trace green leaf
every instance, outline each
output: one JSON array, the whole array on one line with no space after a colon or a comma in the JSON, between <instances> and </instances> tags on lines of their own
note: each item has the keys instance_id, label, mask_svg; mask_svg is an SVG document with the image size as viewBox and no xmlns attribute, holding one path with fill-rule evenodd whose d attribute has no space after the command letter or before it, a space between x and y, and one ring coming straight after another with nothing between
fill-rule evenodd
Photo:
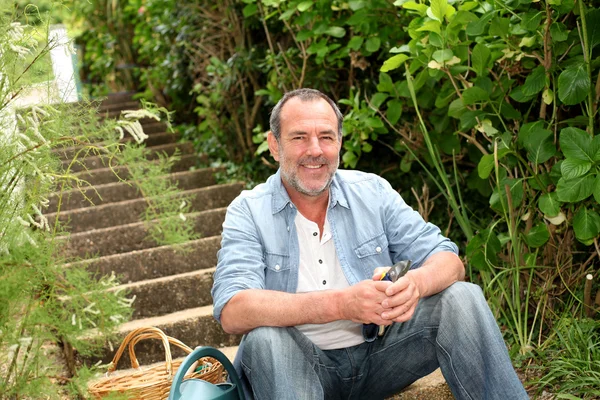
<instances>
[{"instance_id":1,"label":"green leaf","mask_svg":"<svg viewBox=\"0 0 600 400\"><path fill-rule=\"evenodd\" d=\"M583 63L579 64L579 65L568 67L559 75L558 82L558 95L560 100L566 105L576 105L583 101L587 96L590 89L590 80Z\"/></svg>"},{"instance_id":2,"label":"green leaf","mask_svg":"<svg viewBox=\"0 0 600 400\"><path fill-rule=\"evenodd\" d=\"M390 123L390 124L395 125L401 117L403 104L401 101L397 100L390 100L387 104L388 109L387 107L386 117Z\"/></svg>"},{"instance_id":3,"label":"green leaf","mask_svg":"<svg viewBox=\"0 0 600 400\"><path fill-rule=\"evenodd\" d=\"M341 38L345 36L346 32L344 28L335 26L330 26L324 33L337 38Z\"/></svg>"},{"instance_id":4,"label":"green leaf","mask_svg":"<svg viewBox=\"0 0 600 400\"><path fill-rule=\"evenodd\" d=\"M383 103L388 97L388 94L378 92L371 98L370 103L374 108L379 109Z\"/></svg>"},{"instance_id":5,"label":"green leaf","mask_svg":"<svg viewBox=\"0 0 600 400\"><path fill-rule=\"evenodd\" d=\"M430 9L431 9L431 13L438 21L443 22L446 11L448 4L447 0L431 0L431 4Z\"/></svg>"},{"instance_id":6,"label":"green leaf","mask_svg":"<svg viewBox=\"0 0 600 400\"><path fill-rule=\"evenodd\" d=\"M342 157L342 160L345 166L348 166L352 168L355 168L358 161L358 159L355 153L351 151L346 151Z\"/></svg>"},{"instance_id":7,"label":"green leaf","mask_svg":"<svg viewBox=\"0 0 600 400\"><path fill-rule=\"evenodd\" d=\"M492 22L489 28L489 35L494 36L498 36L502 38L506 38L509 34L510 24L510 18L505 18L495 17Z\"/></svg>"},{"instance_id":8,"label":"green leaf","mask_svg":"<svg viewBox=\"0 0 600 400\"><path fill-rule=\"evenodd\" d=\"M489 96L488 92L478 87L474 86L467 89L463 92L463 101L466 106L471 105L489 100Z\"/></svg>"},{"instance_id":9,"label":"green leaf","mask_svg":"<svg viewBox=\"0 0 600 400\"><path fill-rule=\"evenodd\" d=\"M593 193L594 176L589 174L584 176L568 180L563 178L560 178L557 184L556 192L558 196L559 201L564 202L579 202L589 197Z\"/></svg>"},{"instance_id":10,"label":"green leaf","mask_svg":"<svg viewBox=\"0 0 600 400\"><path fill-rule=\"evenodd\" d=\"M592 165L590 162L584 161L574 158L566 158L561 165L561 172L562 176L566 179L571 179L579 177L584 175L590 170Z\"/></svg>"},{"instance_id":11,"label":"green leaf","mask_svg":"<svg viewBox=\"0 0 600 400\"><path fill-rule=\"evenodd\" d=\"M371 128L381 128L385 126L379 117L368 117L365 122L366 122L366 125Z\"/></svg>"},{"instance_id":12,"label":"green leaf","mask_svg":"<svg viewBox=\"0 0 600 400\"><path fill-rule=\"evenodd\" d=\"M296 35L296 39L299 41L304 41L312 37L313 37L313 32L310 30L302 30Z\"/></svg>"},{"instance_id":13,"label":"green leaf","mask_svg":"<svg viewBox=\"0 0 600 400\"><path fill-rule=\"evenodd\" d=\"M521 25L523 28L531 32L535 32L540 27L540 23L544 17L544 13L540 11L531 11L526 13L522 14Z\"/></svg>"},{"instance_id":14,"label":"green leaf","mask_svg":"<svg viewBox=\"0 0 600 400\"><path fill-rule=\"evenodd\" d=\"M534 95L540 92L546 85L546 77L545 68L540 65L533 70L527 77L525 82L522 87L522 91L524 95L529 96Z\"/></svg>"},{"instance_id":15,"label":"green leaf","mask_svg":"<svg viewBox=\"0 0 600 400\"><path fill-rule=\"evenodd\" d=\"M573 219L573 228L577 239L583 242L585 242L595 238L600 234L600 217L596 211L586 209L588 207L581 207L575 215Z\"/></svg>"},{"instance_id":16,"label":"green leaf","mask_svg":"<svg viewBox=\"0 0 600 400\"><path fill-rule=\"evenodd\" d=\"M548 240L550 236L547 226L543 223L539 223L532 228L524 237L526 242L529 247L533 248L537 248L543 246Z\"/></svg>"},{"instance_id":17,"label":"green leaf","mask_svg":"<svg viewBox=\"0 0 600 400\"><path fill-rule=\"evenodd\" d=\"M556 150L552 139L554 134L549 130L543 129L544 123L540 121L533 123L529 123L522 126L519 132L518 140L527 151L527 156L529 160L537 164L545 162L553 156Z\"/></svg>"},{"instance_id":18,"label":"green leaf","mask_svg":"<svg viewBox=\"0 0 600 400\"><path fill-rule=\"evenodd\" d=\"M472 36L480 36L484 33L486 28L491 20L495 14L493 10L483 15L476 21L471 22L467 25L466 30L467 35Z\"/></svg>"},{"instance_id":19,"label":"green leaf","mask_svg":"<svg viewBox=\"0 0 600 400\"><path fill-rule=\"evenodd\" d=\"M385 61L383 65L380 69L381 72L387 72L391 70L397 69L399 67L406 61L409 59L409 56L405 54L398 54L394 56L393 56Z\"/></svg>"},{"instance_id":20,"label":"green leaf","mask_svg":"<svg viewBox=\"0 0 600 400\"><path fill-rule=\"evenodd\" d=\"M423 31L430 32L434 32L438 34L441 34L441 24L439 21L433 20L429 20L424 23L421 27L416 30L419 32Z\"/></svg>"},{"instance_id":21,"label":"green leaf","mask_svg":"<svg viewBox=\"0 0 600 400\"><path fill-rule=\"evenodd\" d=\"M409 10L417 11L422 18L426 15L428 7L424 4L417 4L417 3L413 1L409 1L403 4L402 3L402 8Z\"/></svg>"},{"instance_id":22,"label":"green leaf","mask_svg":"<svg viewBox=\"0 0 600 400\"><path fill-rule=\"evenodd\" d=\"M494 154L486 154L488 155L483 155L478 164L478 174L481 179L487 179L491 173L494 167ZM498 160L501 161L507 154L511 153L511 150L506 148L498 150Z\"/></svg>"},{"instance_id":23,"label":"green leaf","mask_svg":"<svg viewBox=\"0 0 600 400\"><path fill-rule=\"evenodd\" d=\"M367 39L365 47L367 51L372 52L379 50L381 43L381 42L380 38L376 37L371 37Z\"/></svg>"},{"instance_id":24,"label":"green leaf","mask_svg":"<svg viewBox=\"0 0 600 400\"><path fill-rule=\"evenodd\" d=\"M258 8L257 4L248 4L242 10L244 17L248 18L249 17L256 14L258 12Z\"/></svg>"},{"instance_id":25,"label":"green leaf","mask_svg":"<svg viewBox=\"0 0 600 400\"><path fill-rule=\"evenodd\" d=\"M520 179L506 178L500 182L500 193L497 187L494 190L489 201L491 208L499 212L502 212L503 206L508 207L509 205L505 187L508 186L512 200L513 209L519 208L523 199L524 194L522 181Z\"/></svg>"},{"instance_id":26,"label":"green leaf","mask_svg":"<svg viewBox=\"0 0 600 400\"><path fill-rule=\"evenodd\" d=\"M451 60L454 55L453 51L449 49L442 49L444 50L439 50L435 51L432 55L432 58L436 61L441 64L445 63L447 61Z\"/></svg>"},{"instance_id":27,"label":"green leaf","mask_svg":"<svg viewBox=\"0 0 600 400\"><path fill-rule=\"evenodd\" d=\"M568 36L569 33L567 28L566 25L560 22L555 22L551 24L550 29L551 36L553 41L556 42L561 42L567 40Z\"/></svg>"},{"instance_id":28,"label":"green leaf","mask_svg":"<svg viewBox=\"0 0 600 400\"><path fill-rule=\"evenodd\" d=\"M314 2L312 1L303 1L297 5L297 10L301 12L307 11L309 9L313 6Z\"/></svg>"},{"instance_id":29,"label":"green leaf","mask_svg":"<svg viewBox=\"0 0 600 400\"><path fill-rule=\"evenodd\" d=\"M359 50L362 45L364 42L364 38L361 36L353 36L348 43L347 47L355 51Z\"/></svg>"},{"instance_id":30,"label":"green leaf","mask_svg":"<svg viewBox=\"0 0 600 400\"><path fill-rule=\"evenodd\" d=\"M491 57L491 53L485 44L479 43L474 48L472 52L472 58L471 56L472 65L476 72L478 76L487 75L487 69L490 62Z\"/></svg>"},{"instance_id":31,"label":"green leaf","mask_svg":"<svg viewBox=\"0 0 600 400\"><path fill-rule=\"evenodd\" d=\"M553 193L546 193L541 195L538 201L538 207L545 215L549 217L553 217L558 215L560 211L560 207L561 203L558 201L558 197L556 193L552 192Z\"/></svg>"},{"instance_id":32,"label":"green leaf","mask_svg":"<svg viewBox=\"0 0 600 400\"><path fill-rule=\"evenodd\" d=\"M522 86L518 86L512 90L509 97L516 101L521 103L525 103L530 101L536 96L534 95L530 95L528 96L524 94L522 90Z\"/></svg>"},{"instance_id":33,"label":"green leaf","mask_svg":"<svg viewBox=\"0 0 600 400\"><path fill-rule=\"evenodd\" d=\"M381 72L379 76L379 84L377 85L377 89L379 92L383 92L392 93L395 89L393 81L391 77L387 73Z\"/></svg>"},{"instance_id":34,"label":"green leaf","mask_svg":"<svg viewBox=\"0 0 600 400\"><path fill-rule=\"evenodd\" d=\"M586 14L586 22L588 30L588 37L590 52L593 50L596 45L600 44L600 11L599 7L594 9L590 9Z\"/></svg>"},{"instance_id":35,"label":"green leaf","mask_svg":"<svg viewBox=\"0 0 600 400\"><path fill-rule=\"evenodd\" d=\"M596 148L596 144L586 132L578 128L568 127L561 130L559 138L561 149L565 157L594 163L595 159L594 159L598 149Z\"/></svg>"},{"instance_id":36,"label":"green leaf","mask_svg":"<svg viewBox=\"0 0 600 400\"><path fill-rule=\"evenodd\" d=\"M599 205L600 203L600 172L598 175L597 173L593 186L594 184L593 192L593 196L595 200Z\"/></svg>"},{"instance_id":37,"label":"green leaf","mask_svg":"<svg viewBox=\"0 0 600 400\"><path fill-rule=\"evenodd\" d=\"M352 11L356 11L365 7L366 5L365 1L361 1L363 0L359 1L349 1L348 5Z\"/></svg>"},{"instance_id":38,"label":"green leaf","mask_svg":"<svg viewBox=\"0 0 600 400\"><path fill-rule=\"evenodd\" d=\"M467 110L466 106L464 104L462 99L458 98L451 102L448 109L448 115L451 117L456 118L460 118L462 114L464 114Z\"/></svg>"}]
</instances>

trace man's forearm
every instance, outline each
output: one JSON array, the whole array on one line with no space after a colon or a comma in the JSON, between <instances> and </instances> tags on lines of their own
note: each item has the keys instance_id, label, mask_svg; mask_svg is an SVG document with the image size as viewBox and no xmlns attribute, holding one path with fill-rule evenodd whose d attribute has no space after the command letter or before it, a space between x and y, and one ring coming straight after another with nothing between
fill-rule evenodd
<instances>
[{"instance_id":1,"label":"man's forearm","mask_svg":"<svg viewBox=\"0 0 600 400\"><path fill-rule=\"evenodd\" d=\"M344 293L340 290L331 290L294 294L277 291L254 289L248 289L235 294L224 308L221 314L221 323L225 331L232 334L246 333L260 326L277 326L281 327L301 325L309 323L314 324L321 324L331 322L342 318L340 311L339 303Z\"/></svg>"},{"instance_id":2,"label":"man's forearm","mask_svg":"<svg viewBox=\"0 0 600 400\"><path fill-rule=\"evenodd\" d=\"M439 252L429 257L421 267L410 271L409 272L419 288L421 297L426 297L440 292L456 282L464 280L465 274L464 265L458 256L450 252Z\"/></svg>"}]
</instances>

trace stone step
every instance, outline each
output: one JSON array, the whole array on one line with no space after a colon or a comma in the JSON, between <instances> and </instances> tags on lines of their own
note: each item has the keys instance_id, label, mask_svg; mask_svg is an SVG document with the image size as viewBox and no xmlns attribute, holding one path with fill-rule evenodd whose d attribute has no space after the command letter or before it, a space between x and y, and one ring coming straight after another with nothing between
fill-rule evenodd
<instances>
[{"instance_id":1,"label":"stone step","mask_svg":"<svg viewBox=\"0 0 600 400\"><path fill-rule=\"evenodd\" d=\"M122 91L124 92L111 93L106 96L100 96L102 106L106 106L124 103L124 102L128 102L133 100L133 96L137 92L129 91Z\"/></svg>"},{"instance_id":2,"label":"stone step","mask_svg":"<svg viewBox=\"0 0 600 400\"><path fill-rule=\"evenodd\" d=\"M115 182L87 188L67 190L62 193L61 212L65 211L113 202L117 202L142 197L137 188L129 182ZM187 190L213 185L216 183L214 175L215 172L223 169L207 168L197 169L199 170L177 172L164 177L175 183L180 190ZM49 204L45 212L50 213L56 213L61 193L54 193L49 196Z\"/></svg>"},{"instance_id":3,"label":"stone step","mask_svg":"<svg viewBox=\"0 0 600 400\"><path fill-rule=\"evenodd\" d=\"M216 268L199 269L189 272L126 284L118 286L113 290L126 290L130 298L135 295L135 300L133 304L133 319L150 318L183 310L205 306L212 304L211 289L213 282L213 275Z\"/></svg>"},{"instance_id":4,"label":"stone step","mask_svg":"<svg viewBox=\"0 0 600 400\"><path fill-rule=\"evenodd\" d=\"M141 198L97 206L66 211L58 214L58 221L72 233L80 232L137 222L147 207L147 199ZM191 208L196 211L200 211L227 206L242 190L243 184L239 183L215 185L181 192L181 196L189 196L191 200ZM51 213L46 215L49 220L55 220L57 213ZM178 196L172 200L177 201Z\"/></svg>"},{"instance_id":5,"label":"stone step","mask_svg":"<svg viewBox=\"0 0 600 400\"><path fill-rule=\"evenodd\" d=\"M86 156L88 152L93 151L92 145L86 146L57 147L51 151L58 156L63 161L72 159L77 156L82 157ZM147 147L151 147L178 142L182 136L178 134L168 132L152 133L144 142ZM134 139L130 136L127 136L119 142L122 143L133 143ZM93 143L93 147L101 147L103 142Z\"/></svg>"},{"instance_id":6,"label":"stone step","mask_svg":"<svg viewBox=\"0 0 600 400\"><path fill-rule=\"evenodd\" d=\"M109 344L105 348L103 354L99 357L92 357L82 360L86 363L93 364L100 360L104 363L109 363L112 359L116 350L125 336L134 329L145 327L158 327L169 336L176 338L192 348L202 345L218 348L237 346L241 339L241 335L230 335L225 333L212 315L212 305L201 307L188 309L160 316L135 320L122 324L119 329L117 341L112 343L112 351ZM135 353L141 366L164 360L165 354L161 342L157 340L146 340L138 343L135 347ZM185 351L171 347L173 358L185 356ZM131 365L126 351L121 365Z\"/></svg>"},{"instance_id":7,"label":"stone step","mask_svg":"<svg viewBox=\"0 0 600 400\"><path fill-rule=\"evenodd\" d=\"M93 274L98 277L109 275L113 273L119 277L120 282L126 284L171 276L214 267L218 261L216 255L220 245L221 237L217 235L187 242L176 247L172 246L161 246L119 254L105 256L95 259L86 260L65 264L65 268L76 266L84 267Z\"/></svg>"},{"instance_id":8,"label":"stone step","mask_svg":"<svg viewBox=\"0 0 600 400\"><path fill-rule=\"evenodd\" d=\"M92 155L79 159L75 162L68 159L62 161L63 170L67 171L68 170L72 173L80 172L86 170L100 169L105 167L109 167L108 162L109 164L110 159L103 155L95 155L98 153L92 153ZM149 153L147 157L148 160L153 160L158 158L159 154L166 154L171 157L177 150L181 154L194 154L194 149L193 144L189 142L184 143L170 143L158 146L148 147ZM116 162L112 164L116 167Z\"/></svg>"},{"instance_id":9,"label":"stone step","mask_svg":"<svg viewBox=\"0 0 600 400\"><path fill-rule=\"evenodd\" d=\"M141 104L138 100L128 99L130 100L114 103L105 104L104 102L101 102L98 108L98 115L103 115L111 112L123 110L136 110L141 108Z\"/></svg>"},{"instance_id":10,"label":"stone step","mask_svg":"<svg viewBox=\"0 0 600 400\"><path fill-rule=\"evenodd\" d=\"M127 166L119 166L112 168L108 167L74 173L72 178L84 181L82 185L86 186L107 184L129 179L130 177L129 171ZM198 162L206 163L207 158L205 155L185 154L180 156L179 160L172 165L171 172L179 172L188 170L196 166ZM154 163L158 161L150 161Z\"/></svg>"},{"instance_id":11,"label":"stone step","mask_svg":"<svg viewBox=\"0 0 600 400\"><path fill-rule=\"evenodd\" d=\"M63 249L66 259L77 258L102 257L115 254L126 253L134 251L157 247L156 243L148 237L147 223L143 222L134 223L77 233L62 237L58 239L66 242ZM185 215L189 219L194 219L194 231L203 238L220 235L227 207L223 207Z\"/></svg>"}]
</instances>

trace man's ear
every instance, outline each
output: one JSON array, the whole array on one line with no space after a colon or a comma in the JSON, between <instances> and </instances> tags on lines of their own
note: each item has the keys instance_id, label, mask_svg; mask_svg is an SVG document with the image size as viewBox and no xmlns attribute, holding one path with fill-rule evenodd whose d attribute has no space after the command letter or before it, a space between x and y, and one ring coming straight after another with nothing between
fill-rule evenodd
<instances>
[{"instance_id":1,"label":"man's ear","mask_svg":"<svg viewBox=\"0 0 600 400\"><path fill-rule=\"evenodd\" d=\"M270 152L275 161L279 161L279 144L277 140L273 134L270 130L267 135L267 139Z\"/></svg>"}]
</instances>

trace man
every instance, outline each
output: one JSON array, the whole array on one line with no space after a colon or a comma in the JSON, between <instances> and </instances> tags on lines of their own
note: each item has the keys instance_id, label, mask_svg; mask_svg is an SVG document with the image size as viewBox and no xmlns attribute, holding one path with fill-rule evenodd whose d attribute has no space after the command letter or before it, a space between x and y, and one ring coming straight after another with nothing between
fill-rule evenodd
<instances>
[{"instance_id":1,"label":"man","mask_svg":"<svg viewBox=\"0 0 600 400\"><path fill-rule=\"evenodd\" d=\"M513 369L498 327L478 286L461 282L465 273L455 245L408 206L386 181L373 174L338 170L342 138L342 115L333 101L317 90L300 89L286 94L272 111L268 141L271 154L280 164L279 171L253 190L244 192L229 206L223 228L222 246L213 285L214 315L227 333L245 334L235 361L257 399L308 399L385 398L440 367L455 397L459 399L523 399L527 396ZM382 271L400 260L413 260L411 271L395 282L379 281ZM363 323L388 326L382 337L363 337Z\"/></svg>"}]
</instances>

